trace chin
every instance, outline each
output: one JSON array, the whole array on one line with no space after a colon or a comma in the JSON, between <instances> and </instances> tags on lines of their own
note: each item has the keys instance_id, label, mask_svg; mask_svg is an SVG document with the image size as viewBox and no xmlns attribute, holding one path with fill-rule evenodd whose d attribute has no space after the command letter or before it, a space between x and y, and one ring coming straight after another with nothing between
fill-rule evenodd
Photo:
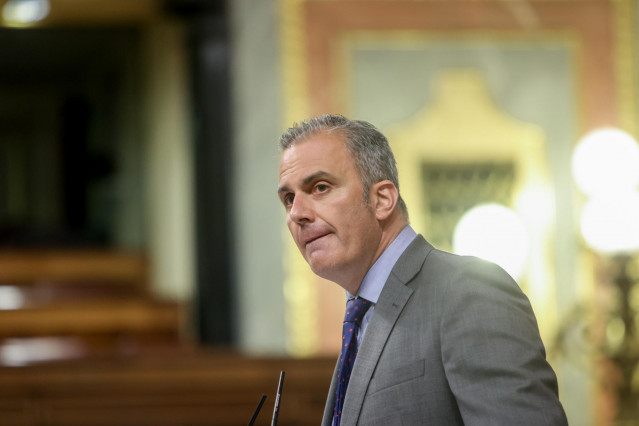
<instances>
[{"instance_id":1,"label":"chin","mask_svg":"<svg viewBox=\"0 0 639 426\"><path fill-rule=\"evenodd\" d=\"M331 273L334 269L334 264L331 263L324 259L320 260L319 259L315 260L309 260L308 262L311 269L315 274L321 277L326 279L330 279Z\"/></svg>"},{"instance_id":2,"label":"chin","mask_svg":"<svg viewBox=\"0 0 639 426\"><path fill-rule=\"evenodd\" d=\"M325 269L327 269L324 265L319 263L320 262L309 262L309 265L313 273L323 278L324 278L328 271Z\"/></svg>"},{"instance_id":3,"label":"chin","mask_svg":"<svg viewBox=\"0 0 639 426\"><path fill-rule=\"evenodd\" d=\"M330 263L321 263L323 264L317 263L309 264L313 273L321 278L341 285L342 280L344 277L344 270L340 268L340 264Z\"/></svg>"}]
</instances>

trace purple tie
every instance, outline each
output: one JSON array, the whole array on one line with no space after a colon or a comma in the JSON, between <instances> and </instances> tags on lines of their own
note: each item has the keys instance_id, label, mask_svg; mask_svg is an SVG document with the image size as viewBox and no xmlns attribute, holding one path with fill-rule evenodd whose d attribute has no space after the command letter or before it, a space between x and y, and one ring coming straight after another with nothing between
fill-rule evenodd
<instances>
[{"instance_id":1,"label":"purple tie","mask_svg":"<svg viewBox=\"0 0 639 426\"><path fill-rule=\"evenodd\" d=\"M334 411L333 426L339 426L340 424L343 404L347 388L357 352L357 338L361 322L365 314L372 304L367 300L360 298L347 300L346 311L343 326L343 341L341 353Z\"/></svg>"}]
</instances>

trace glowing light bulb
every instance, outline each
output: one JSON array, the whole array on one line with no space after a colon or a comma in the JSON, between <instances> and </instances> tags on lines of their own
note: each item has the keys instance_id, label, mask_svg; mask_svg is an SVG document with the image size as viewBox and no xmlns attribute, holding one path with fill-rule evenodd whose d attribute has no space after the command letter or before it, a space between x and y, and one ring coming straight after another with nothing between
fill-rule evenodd
<instances>
[{"instance_id":1,"label":"glowing light bulb","mask_svg":"<svg viewBox=\"0 0 639 426\"><path fill-rule=\"evenodd\" d=\"M639 146L632 136L622 130L611 128L604 128L589 133L581 139L574 151L572 159L572 170L576 184L583 193L589 196L595 196L636 189L639 184Z\"/></svg>"},{"instance_id":2,"label":"glowing light bulb","mask_svg":"<svg viewBox=\"0 0 639 426\"><path fill-rule=\"evenodd\" d=\"M582 234L586 243L600 253L611 254L630 253L639 250L639 191L629 191L621 196L608 197L602 196L591 198L583 207L580 226Z\"/></svg>"},{"instance_id":3,"label":"glowing light bulb","mask_svg":"<svg viewBox=\"0 0 639 426\"><path fill-rule=\"evenodd\" d=\"M521 218L512 210L502 205L496 204L484 204L475 207L465 213L456 226L453 237L453 249L455 253L463 255L473 255L498 264L515 279L521 278L525 269L528 253L529 237L525 226Z\"/></svg>"},{"instance_id":4,"label":"glowing light bulb","mask_svg":"<svg viewBox=\"0 0 639 426\"><path fill-rule=\"evenodd\" d=\"M50 11L50 7L49 0L10 0L3 6L3 20L9 25L21 26L26 25L40 21L47 17Z\"/></svg>"}]
</instances>

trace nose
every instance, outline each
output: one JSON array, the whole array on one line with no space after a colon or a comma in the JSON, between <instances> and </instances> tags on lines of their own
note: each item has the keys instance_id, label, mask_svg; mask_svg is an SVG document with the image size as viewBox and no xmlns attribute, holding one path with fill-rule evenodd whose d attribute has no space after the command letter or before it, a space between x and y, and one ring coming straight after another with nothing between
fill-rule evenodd
<instances>
[{"instance_id":1,"label":"nose","mask_svg":"<svg viewBox=\"0 0 639 426\"><path fill-rule=\"evenodd\" d=\"M302 224L313 221L314 215L312 207L312 203L308 200L306 198L303 194L300 194L295 196L289 212L290 219L294 222L298 224Z\"/></svg>"}]
</instances>

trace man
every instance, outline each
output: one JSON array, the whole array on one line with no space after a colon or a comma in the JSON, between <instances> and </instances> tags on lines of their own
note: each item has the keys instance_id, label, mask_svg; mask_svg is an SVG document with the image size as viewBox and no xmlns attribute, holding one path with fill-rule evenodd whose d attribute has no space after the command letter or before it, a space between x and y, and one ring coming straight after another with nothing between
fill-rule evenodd
<instances>
[{"instance_id":1,"label":"man","mask_svg":"<svg viewBox=\"0 0 639 426\"><path fill-rule=\"evenodd\" d=\"M334 282L346 290L348 300L344 331L345 343L332 380L322 425L566 425L567 421L557 395L556 377L546 360L536 321L528 300L513 280L499 267L475 258L458 256L435 249L410 227L405 205L400 196L395 160L385 137L369 123L349 120L339 115L327 115L301 122L282 135L278 194L286 210L287 225L299 249L315 274ZM357 318L348 323L357 309Z\"/></svg>"}]
</instances>

